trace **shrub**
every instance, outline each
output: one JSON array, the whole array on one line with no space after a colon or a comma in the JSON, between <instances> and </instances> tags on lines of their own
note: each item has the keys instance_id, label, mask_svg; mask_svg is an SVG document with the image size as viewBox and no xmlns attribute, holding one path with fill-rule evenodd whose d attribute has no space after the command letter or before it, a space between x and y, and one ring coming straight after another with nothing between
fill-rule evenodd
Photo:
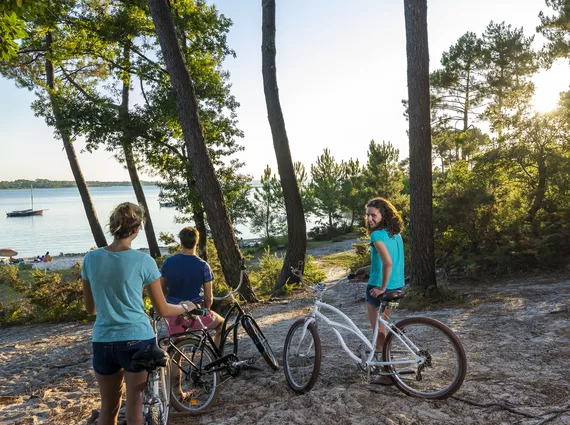
<instances>
[{"instance_id":1,"label":"shrub","mask_svg":"<svg viewBox=\"0 0 570 425\"><path fill-rule=\"evenodd\" d=\"M272 254L268 248L260 259L259 265L257 269L252 271L249 276L253 287L259 291L262 296L267 296L272 295L274 286L278 279L283 265L283 258L276 254ZM314 260L313 256L307 255L305 265L304 274L304 278L312 282L318 282L326 279L326 273ZM286 284L281 292L287 293L291 292L293 285Z\"/></svg>"}]
</instances>

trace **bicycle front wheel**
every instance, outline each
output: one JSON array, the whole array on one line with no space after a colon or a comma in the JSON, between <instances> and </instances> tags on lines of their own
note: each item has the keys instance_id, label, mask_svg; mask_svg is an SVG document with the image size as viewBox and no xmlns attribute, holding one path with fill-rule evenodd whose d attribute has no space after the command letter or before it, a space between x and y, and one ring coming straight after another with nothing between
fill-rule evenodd
<instances>
[{"instance_id":1,"label":"bicycle front wheel","mask_svg":"<svg viewBox=\"0 0 570 425\"><path fill-rule=\"evenodd\" d=\"M245 316L242 320L242 325L247 333L250 337L256 346L262 356L270 367L272 369L275 371L278 369L279 365L276 357L267 340L259 327L256 322L253 318L249 316Z\"/></svg>"},{"instance_id":2,"label":"bicycle front wheel","mask_svg":"<svg viewBox=\"0 0 570 425\"><path fill-rule=\"evenodd\" d=\"M174 343L176 349L171 347L169 351L171 358L171 404L177 411L195 415L202 413L214 405L219 393L220 378L218 372L205 370L206 365L210 364L216 358L212 349L208 346L195 339L183 339Z\"/></svg>"},{"instance_id":3,"label":"bicycle front wheel","mask_svg":"<svg viewBox=\"0 0 570 425\"><path fill-rule=\"evenodd\" d=\"M306 318L296 320L290 328L286 337L283 354L284 371L286 377L287 383L292 390L298 394L303 394L311 390L318 378L321 364L321 342L316 327L315 322L310 323L305 332L305 326Z\"/></svg>"},{"instance_id":4,"label":"bicycle front wheel","mask_svg":"<svg viewBox=\"0 0 570 425\"><path fill-rule=\"evenodd\" d=\"M383 361L395 363L386 367L397 388L408 395L429 399L446 399L456 392L462 384L466 374L467 364L465 353L461 343L456 335L449 328L439 321L428 318L416 317L403 320L396 324L394 331L388 334L383 346ZM421 358L420 362L411 363L415 355Z\"/></svg>"}]
</instances>

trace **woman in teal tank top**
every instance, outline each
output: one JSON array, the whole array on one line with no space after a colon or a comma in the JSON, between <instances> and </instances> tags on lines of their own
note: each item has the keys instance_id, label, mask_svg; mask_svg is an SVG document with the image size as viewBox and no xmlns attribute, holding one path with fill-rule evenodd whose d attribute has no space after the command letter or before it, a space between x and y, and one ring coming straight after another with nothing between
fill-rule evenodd
<instances>
[{"instance_id":1,"label":"woman in teal tank top","mask_svg":"<svg viewBox=\"0 0 570 425\"><path fill-rule=\"evenodd\" d=\"M375 329L380 303L379 296L385 292L401 289L404 285L404 252L402 238L400 234L403 228L403 221L396 209L388 200L381 198L373 198L366 204L366 225L370 238L371 265L366 293L367 309L367 314L373 330ZM377 352L381 350L384 342L386 331L382 324L379 333L376 348ZM389 317L392 309L386 308L383 318ZM362 274L357 271L357 275Z\"/></svg>"},{"instance_id":2,"label":"woman in teal tank top","mask_svg":"<svg viewBox=\"0 0 570 425\"><path fill-rule=\"evenodd\" d=\"M101 397L101 407L99 417L99 424L116 424L121 402L123 380L125 380L127 392L126 415L128 424L142 424L142 404L140 393L146 387L147 373L133 368L131 364L132 356L138 351L156 343L156 338L144 309L143 298L143 288L147 287L152 304L157 313L163 317L182 315L195 308L194 304L188 301L183 301L179 304L170 304L166 302L162 289L160 279L161 275L155 261L147 254L131 249L131 243L137 237L143 223L143 211L139 206L127 202L119 205L111 214L109 229L115 240L108 246L91 251L84 258L82 272L84 301L87 312L97 316L93 330L93 366Z\"/></svg>"}]
</instances>

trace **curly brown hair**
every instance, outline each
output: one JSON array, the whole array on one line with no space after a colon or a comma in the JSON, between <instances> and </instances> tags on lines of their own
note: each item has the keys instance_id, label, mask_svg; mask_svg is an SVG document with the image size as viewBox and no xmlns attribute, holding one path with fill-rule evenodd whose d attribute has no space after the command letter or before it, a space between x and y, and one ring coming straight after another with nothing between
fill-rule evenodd
<instances>
[{"instance_id":1,"label":"curly brown hair","mask_svg":"<svg viewBox=\"0 0 570 425\"><path fill-rule=\"evenodd\" d=\"M367 230L369 235L374 231L385 229L388 233L390 237L400 233L403 229L403 221L400 215L392 203L385 199L380 197L377 197L369 200L366 205L366 208L373 207L379 210L382 217L380 223L374 228L369 228L368 223L365 216Z\"/></svg>"},{"instance_id":2,"label":"curly brown hair","mask_svg":"<svg viewBox=\"0 0 570 425\"><path fill-rule=\"evenodd\" d=\"M140 228L144 221L144 212L141 206L129 202L125 202L118 205L111 214L109 222L109 230L115 239L124 239L134 234Z\"/></svg>"}]
</instances>

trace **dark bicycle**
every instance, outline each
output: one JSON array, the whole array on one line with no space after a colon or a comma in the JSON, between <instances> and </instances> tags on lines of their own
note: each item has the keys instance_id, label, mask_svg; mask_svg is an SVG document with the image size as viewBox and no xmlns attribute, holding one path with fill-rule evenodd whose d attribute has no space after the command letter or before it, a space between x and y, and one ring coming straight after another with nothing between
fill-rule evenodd
<instances>
[{"instance_id":1,"label":"dark bicycle","mask_svg":"<svg viewBox=\"0 0 570 425\"><path fill-rule=\"evenodd\" d=\"M232 377L237 376L242 368L251 365L252 359L241 360L238 356L238 329L240 324L252 340L264 359L274 371L278 369L278 362L266 338L253 317L243 310L235 296L242 284L245 270L243 260L240 267L240 282L237 288L223 297L214 297L215 301L232 298L233 304L224 317L224 324L221 331L221 346L217 347L207 329L202 324L202 329L197 330L189 329L185 332L171 335L169 341L168 353L171 359L172 384L170 402L177 411L194 415L202 413L214 404L218 395L222 372ZM190 313L201 323L200 317L208 314L208 309L197 309ZM224 355L224 348L233 334L233 349L231 353Z\"/></svg>"}]
</instances>

